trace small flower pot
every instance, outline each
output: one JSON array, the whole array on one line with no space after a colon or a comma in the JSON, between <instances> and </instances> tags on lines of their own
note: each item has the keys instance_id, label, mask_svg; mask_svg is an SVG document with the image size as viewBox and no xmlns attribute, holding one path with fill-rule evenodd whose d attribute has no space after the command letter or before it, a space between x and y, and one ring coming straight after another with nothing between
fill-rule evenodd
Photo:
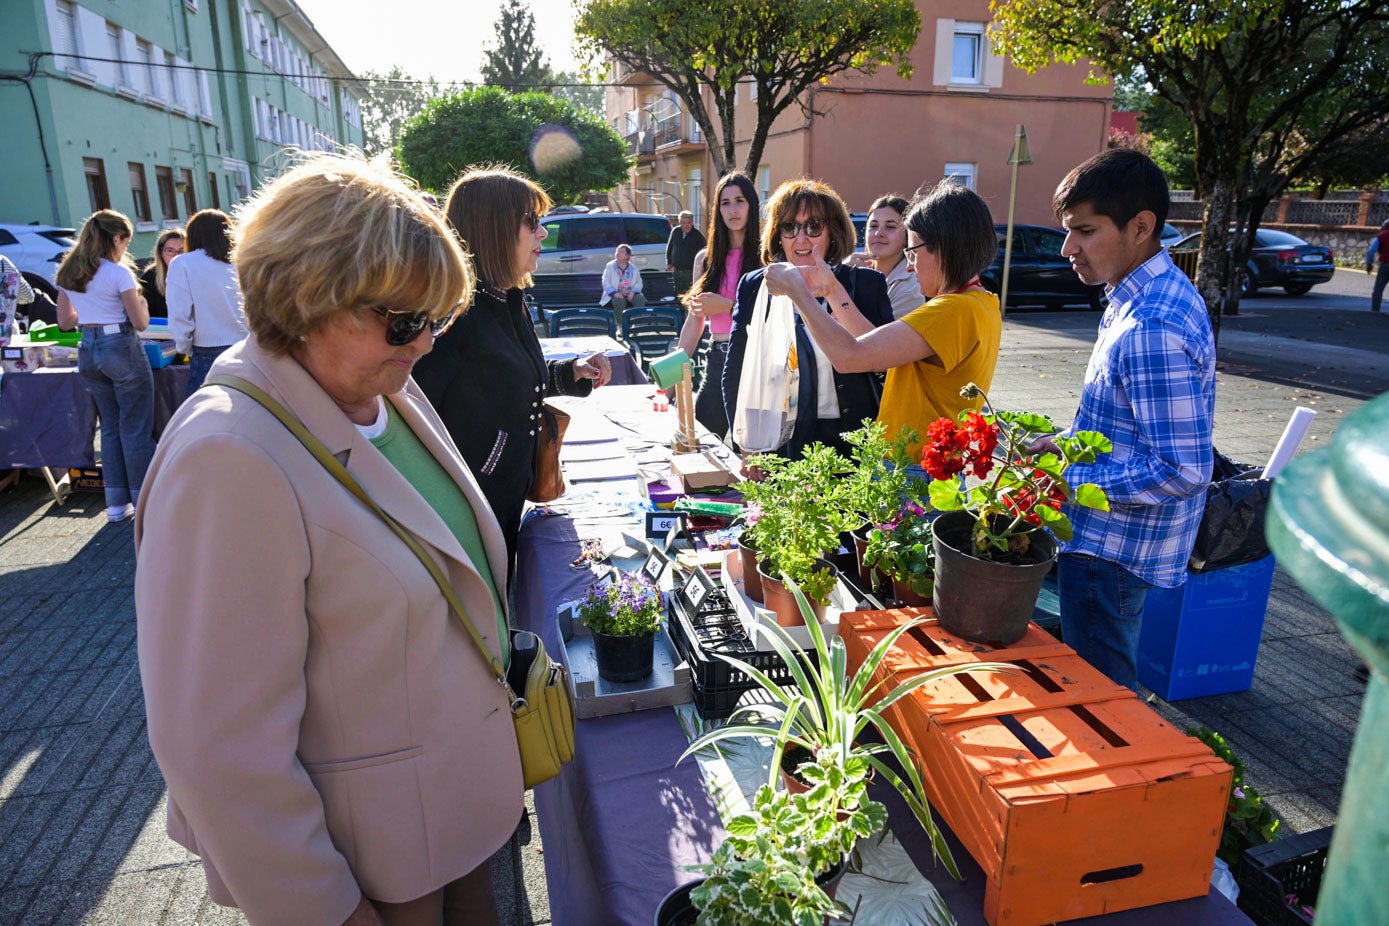
<instances>
[{"instance_id":1,"label":"small flower pot","mask_svg":"<svg viewBox=\"0 0 1389 926\"><path fill-rule=\"evenodd\" d=\"M891 581L893 597L903 607L928 607L932 605L932 596L919 594L910 585L900 581L894 577Z\"/></svg>"},{"instance_id":2,"label":"small flower pot","mask_svg":"<svg viewBox=\"0 0 1389 926\"><path fill-rule=\"evenodd\" d=\"M1011 644L1023 636L1031 619L1043 583L1057 556L1057 544L1050 534L1043 531L1033 533L1027 562L1015 565L982 559L971 554L974 517L966 511L950 511L935 520L936 578L933 595L935 611L943 628L963 638L978 642Z\"/></svg>"},{"instance_id":3,"label":"small flower pot","mask_svg":"<svg viewBox=\"0 0 1389 926\"><path fill-rule=\"evenodd\" d=\"M865 558L867 546L867 534L873 527L868 525L852 533L853 543L856 555L857 571L864 592L872 593L876 590L881 574L877 573L876 569L865 562Z\"/></svg>"},{"instance_id":4,"label":"small flower pot","mask_svg":"<svg viewBox=\"0 0 1389 926\"><path fill-rule=\"evenodd\" d=\"M613 682L633 682L649 677L653 671L654 643L655 634L651 633L638 636L613 636L594 631L592 635L599 674L603 679Z\"/></svg>"},{"instance_id":5,"label":"small flower pot","mask_svg":"<svg viewBox=\"0 0 1389 926\"><path fill-rule=\"evenodd\" d=\"M667 894L657 909L654 919L654 926L692 926L696 923L699 912L690 899L691 892L704 883L704 879L699 879L677 887Z\"/></svg>"},{"instance_id":6,"label":"small flower pot","mask_svg":"<svg viewBox=\"0 0 1389 926\"><path fill-rule=\"evenodd\" d=\"M750 600L761 603L763 599L763 591L761 577L758 568L758 554L756 548L745 542L740 538L737 543L738 551L742 567L743 585L743 591Z\"/></svg>"},{"instance_id":7,"label":"small flower pot","mask_svg":"<svg viewBox=\"0 0 1389 926\"><path fill-rule=\"evenodd\" d=\"M771 564L769 560L763 560L759 565L763 594L763 604L765 608L774 612L779 625L784 627L803 626L805 621L792 591L784 585L779 577L771 574ZM817 620L823 619L827 605L810 601L811 609ZM818 566L837 572L832 564L825 560L821 559L816 561Z\"/></svg>"},{"instance_id":8,"label":"small flower pot","mask_svg":"<svg viewBox=\"0 0 1389 926\"><path fill-rule=\"evenodd\" d=\"M816 877L815 882L831 900L836 899L837 888L848 867L849 857L845 856L836 866Z\"/></svg>"},{"instance_id":9,"label":"small flower pot","mask_svg":"<svg viewBox=\"0 0 1389 926\"><path fill-rule=\"evenodd\" d=\"M806 793L810 786L797 775L797 771L801 765L813 758L810 752L803 747L795 744L788 744L783 752L780 767L780 776L782 784L784 790L791 794Z\"/></svg>"}]
</instances>

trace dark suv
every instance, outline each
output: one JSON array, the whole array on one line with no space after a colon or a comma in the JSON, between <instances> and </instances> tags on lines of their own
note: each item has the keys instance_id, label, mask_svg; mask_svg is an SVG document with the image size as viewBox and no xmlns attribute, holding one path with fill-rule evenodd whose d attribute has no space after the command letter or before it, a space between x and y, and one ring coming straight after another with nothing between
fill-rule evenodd
<instances>
[{"instance_id":1,"label":"dark suv","mask_svg":"<svg viewBox=\"0 0 1389 926\"><path fill-rule=\"evenodd\" d=\"M1104 287L1084 285L1061 252L1065 239L1064 231L1044 226L1015 224L1009 277L1008 308L1035 306L1057 308L1072 305L1082 305L1098 311L1104 304ZM992 292L999 294L1007 227L997 224L998 251L994 261L981 276L982 284Z\"/></svg>"}]
</instances>

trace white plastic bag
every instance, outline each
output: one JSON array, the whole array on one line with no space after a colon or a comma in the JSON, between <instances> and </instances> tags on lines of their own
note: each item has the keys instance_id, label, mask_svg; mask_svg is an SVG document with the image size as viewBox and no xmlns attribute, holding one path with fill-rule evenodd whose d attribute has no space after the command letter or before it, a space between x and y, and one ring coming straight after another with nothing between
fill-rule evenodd
<instances>
[{"instance_id":1,"label":"white plastic bag","mask_svg":"<svg viewBox=\"0 0 1389 926\"><path fill-rule=\"evenodd\" d=\"M764 280L758 292L749 326L732 428L733 439L742 450L749 452L768 452L783 446L790 438L795 427L799 386L799 369L796 343L794 305L790 297L769 295Z\"/></svg>"}]
</instances>

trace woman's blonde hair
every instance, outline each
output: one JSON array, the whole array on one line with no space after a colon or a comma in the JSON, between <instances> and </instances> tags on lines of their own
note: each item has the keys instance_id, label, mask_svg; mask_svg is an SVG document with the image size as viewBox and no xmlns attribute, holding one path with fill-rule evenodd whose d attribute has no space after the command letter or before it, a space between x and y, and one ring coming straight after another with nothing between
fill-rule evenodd
<instances>
[{"instance_id":1,"label":"woman's blonde hair","mask_svg":"<svg viewBox=\"0 0 1389 926\"><path fill-rule=\"evenodd\" d=\"M56 281L59 287L74 292L85 292L88 284L99 268L102 260L113 260L117 238L131 238L134 227L126 216L113 210L99 210L91 215L82 226L76 244L64 257L56 273ZM119 262L133 272L137 269L127 251Z\"/></svg>"},{"instance_id":2,"label":"woman's blonde hair","mask_svg":"<svg viewBox=\"0 0 1389 926\"><path fill-rule=\"evenodd\" d=\"M492 166L470 167L452 186L448 192L445 210L448 220L471 255L477 273L484 282L499 288L528 287L532 284L531 275L518 265L517 246L519 231L523 220L529 212L539 221L552 207L552 200L544 190L532 180L506 168Z\"/></svg>"},{"instance_id":3,"label":"woman's blonde hair","mask_svg":"<svg viewBox=\"0 0 1389 926\"><path fill-rule=\"evenodd\" d=\"M176 238L186 242L184 230L180 228L165 229L157 238L152 254L155 270L155 280L159 293L166 294L166 286L168 263L163 256L163 249L169 240Z\"/></svg>"},{"instance_id":4,"label":"woman's blonde hair","mask_svg":"<svg viewBox=\"0 0 1389 926\"><path fill-rule=\"evenodd\" d=\"M828 241L822 245L824 260L833 266L852 253L856 240L856 235L846 204L831 187L817 180L802 178L784 182L769 197L766 207L766 221L762 231L761 247L763 263L768 264L784 259L784 250L779 229L780 223L793 221L803 204L812 218L819 218L825 223Z\"/></svg>"},{"instance_id":5,"label":"woman's blonde hair","mask_svg":"<svg viewBox=\"0 0 1389 926\"><path fill-rule=\"evenodd\" d=\"M471 302L474 280L468 259L447 226L407 180L382 163L336 154L313 154L257 192L237 213L238 239L233 256L240 283L248 325L266 349L280 355L337 314L374 306L444 317L458 304Z\"/></svg>"}]
</instances>

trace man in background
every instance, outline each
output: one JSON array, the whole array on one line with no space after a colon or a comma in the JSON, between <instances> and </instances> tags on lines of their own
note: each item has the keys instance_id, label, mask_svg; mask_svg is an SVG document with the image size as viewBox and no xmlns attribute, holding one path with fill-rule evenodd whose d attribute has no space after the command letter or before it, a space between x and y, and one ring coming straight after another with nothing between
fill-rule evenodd
<instances>
[{"instance_id":1,"label":"man in background","mask_svg":"<svg viewBox=\"0 0 1389 926\"><path fill-rule=\"evenodd\" d=\"M1371 311L1377 313L1381 311L1383 295L1387 284L1389 284L1389 220L1386 220L1368 248L1365 261L1365 269L1367 273L1371 272L1375 256L1378 255L1379 263L1378 272L1374 281L1371 299Z\"/></svg>"},{"instance_id":2,"label":"man in background","mask_svg":"<svg viewBox=\"0 0 1389 926\"><path fill-rule=\"evenodd\" d=\"M694 218L692 213L687 210L679 213L677 226L672 229L666 248L667 270L673 273L674 290L678 294L683 294L691 288L693 281L692 277L693 263L698 252L706 246L706 238L700 231L694 228Z\"/></svg>"}]
</instances>

